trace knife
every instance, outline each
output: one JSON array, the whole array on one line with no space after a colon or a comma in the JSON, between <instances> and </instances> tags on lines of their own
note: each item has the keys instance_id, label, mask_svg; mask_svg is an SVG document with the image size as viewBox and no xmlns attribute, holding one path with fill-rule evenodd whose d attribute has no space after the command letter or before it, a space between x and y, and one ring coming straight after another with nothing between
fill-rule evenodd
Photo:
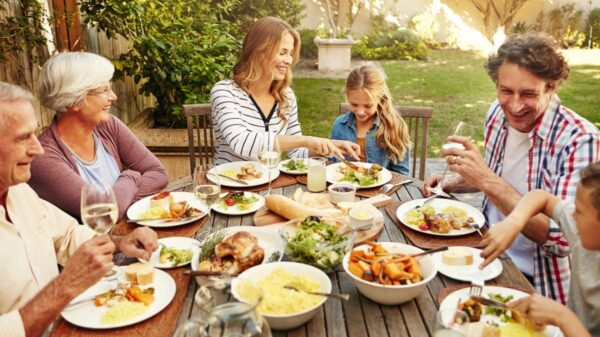
<instances>
[{"instance_id":1,"label":"knife","mask_svg":"<svg viewBox=\"0 0 600 337\"><path fill-rule=\"evenodd\" d=\"M499 309L510 310L506 304L502 302L495 300L486 298L479 296L472 296L471 298L475 301L483 305Z\"/></svg>"},{"instance_id":2,"label":"knife","mask_svg":"<svg viewBox=\"0 0 600 337\"><path fill-rule=\"evenodd\" d=\"M188 216L179 218L148 218L140 219L142 218L136 219L127 219L128 222L140 222L155 221L174 222L185 220L198 218L204 215L204 211L203 213L192 216Z\"/></svg>"},{"instance_id":3,"label":"knife","mask_svg":"<svg viewBox=\"0 0 600 337\"><path fill-rule=\"evenodd\" d=\"M249 183L243 180L234 178L231 177L221 173L218 173L218 176L223 177L236 182L246 185L250 184Z\"/></svg>"}]
</instances>

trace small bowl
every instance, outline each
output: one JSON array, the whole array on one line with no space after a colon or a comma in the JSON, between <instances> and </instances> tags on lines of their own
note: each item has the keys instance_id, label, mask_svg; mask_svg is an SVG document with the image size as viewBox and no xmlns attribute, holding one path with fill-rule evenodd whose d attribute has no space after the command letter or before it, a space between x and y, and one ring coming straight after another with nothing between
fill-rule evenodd
<instances>
[{"instance_id":1,"label":"small bowl","mask_svg":"<svg viewBox=\"0 0 600 337\"><path fill-rule=\"evenodd\" d=\"M415 298L425 291L427 284L437 275L437 269L434 261L431 256L418 257L418 261L421 267L423 275L423 279L419 282L407 285L383 285L361 279L350 272L348 268L350 253L347 253L344 258L343 265L345 271L350 277L360 293L375 302L386 305L395 305L407 302ZM394 242L379 242L388 252L393 253L414 254L423 252L422 249L410 245ZM368 245L360 245L354 249L367 249Z\"/></svg>"},{"instance_id":2,"label":"small bowl","mask_svg":"<svg viewBox=\"0 0 600 337\"><path fill-rule=\"evenodd\" d=\"M327 273L332 271L342 264L343 257L348 251L352 249L356 236L356 231L351 228L343 221L339 219L321 217L317 216L312 216L305 218L297 218L289 221L280 228L279 232L285 244L285 253L288 258L293 261L307 264L318 268ZM291 241L302 222L310 218L313 220L319 219L337 228L337 232L342 234L343 240L335 243L324 241L316 242L313 240L306 240L302 243Z\"/></svg>"},{"instance_id":3,"label":"small bowl","mask_svg":"<svg viewBox=\"0 0 600 337\"><path fill-rule=\"evenodd\" d=\"M293 262L274 262L267 264L259 265L251 268L241 273L238 278L256 283L262 278L272 272L277 268L281 268L292 274L307 276L317 282L321 285L321 292L331 293L332 287L332 283L328 276L320 270L314 267L304 264ZM260 313L266 319L272 329L281 330L286 330L295 328L307 322L319 311L319 307L326 301L327 297L322 297L321 301L315 305L302 311L290 314L274 314ZM237 291L238 277L232 281L232 294L238 301L244 301Z\"/></svg>"},{"instance_id":4,"label":"small bowl","mask_svg":"<svg viewBox=\"0 0 600 337\"><path fill-rule=\"evenodd\" d=\"M349 223L350 227L355 229L357 228L366 226L373 223L374 216L372 210L364 207L351 208L348 214L350 219Z\"/></svg>"},{"instance_id":5,"label":"small bowl","mask_svg":"<svg viewBox=\"0 0 600 337\"><path fill-rule=\"evenodd\" d=\"M342 202L353 202L355 199L356 188L354 185L347 183L337 183L329 186L328 191L329 191L330 201L335 204Z\"/></svg>"}]
</instances>

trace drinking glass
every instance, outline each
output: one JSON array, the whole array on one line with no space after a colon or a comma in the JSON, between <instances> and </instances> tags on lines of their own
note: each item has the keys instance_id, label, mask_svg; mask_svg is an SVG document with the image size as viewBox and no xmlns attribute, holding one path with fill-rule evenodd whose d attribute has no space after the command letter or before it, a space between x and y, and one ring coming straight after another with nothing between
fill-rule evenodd
<instances>
[{"instance_id":1,"label":"drinking glass","mask_svg":"<svg viewBox=\"0 0 600 337\"><path fill-rule=\"evenodd\" d=\"M82 221L99 235L104 235L109 233L114 226L117 220L118 212L116 198L113 190L110 186L102 188L98 188L91 185L83 185L81 193L81 215Z\"/></svg>"},{"instance_id":2,"label":"drinking glass","mask_svg":"<svg viewBox=\"0 0 600 337\"><path fill-rule=\"evenodd\" d=\"M210 208L219 198L221 187L220 181L216 167L212 167L208 165L200 165L195 168L193 177L194 181L194 194L201 204L207 208L207 213L210 214Z\"/></svg>"},{"instance_id":3,"label":"drinking glass","mask_svg":"<svg viewBox=\"0 0 600 337\"><path fill-rule=\"evenodd\" d=\"M321 192L325 190L326 186L326 168L327 158L321 157L311 157L309 159L307 177L307 187L310 192Z\"/></svg>"},{"instance_id":4,"label":"drinking glass","mask_svg":"<svg viewBox=\"0 0 600 337\"><path fill-rule=\"evenodd\" d=\"M463 311L458 311L457 309L449 308L445 308L447 309L442 309L437 312L434 324L433 331L433 337L466 337L464 330L461 327L469 322L469 318L467 314Z\"/></svg>"},{"instance_id":5,"label":"drinking glass","mask_svg":"<svg viewBox=\"0 0 600 337\"><path fill-rule=\"evenodd\" d=\"M443 191L442 187L449 170L449 166L447 163L440 180L436 186L432 191L432 193L449 197L447 193ZM466 124L460 120L453 128L449 136L463 136L464 134ZM447 142L441 146L445 150L452 148L464 149L464 146L462 144L454 142Z\"/></svg>"},{"instance_id":6,"label":"drinking glass","mask_svg":"<svg viewBox=\"0 0 600 337\"><path fill-rule=\"evenodd\" d=\"M259 160L262 165L267 168L268 172L268 190L267 195L271 195L271 170L276 169L281 159L281 152L279 144L275 135L274 141L270 141L269 137L265 137L259 144Z\"/></svg>"},{"instance_id":7,"label":"drinking glass","mask_svg":"<svg viewBox=\"0 0 600 337\"><path fill-rule=\"evenodd\" d=\"M83 185L81 192L81 216L82 222L91 228L95 232L97 236L108 234L112 229L116 223L118 215L118 208L116 198L113 190L110 186L101 188L95 187L91 185ZM119 268L115 266L103 277L107 279L115 278L119 273Z\"/></svg>"}]
</instances>

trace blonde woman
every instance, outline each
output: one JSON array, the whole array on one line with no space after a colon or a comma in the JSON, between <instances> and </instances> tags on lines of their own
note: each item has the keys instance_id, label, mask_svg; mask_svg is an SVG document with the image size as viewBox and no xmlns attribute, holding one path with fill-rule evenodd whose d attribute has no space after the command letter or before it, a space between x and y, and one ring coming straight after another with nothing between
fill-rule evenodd
<instances>
[{"instance_id":1,"label":"blonde woman","mask_svg":"<svg viewBox=\"0 0 600 337\"><path fill-rule=\"evenodd\" d=\"M358 143L360 147L360 160L370 163L377 163L390 170L408 176L410 159L409 150L410 140L407 125L397 111L393 109L391 96L382 71L370 64L353 69L347 79L345 89L346 98L351 111L339 116L334 123L331 136L332 139L345 140Z\"/></svg>"},{"instance_id":2,"label":"blonde woman","mask_svg":"<svg viewBox=\"0 0 600 337\"><path fill-rule=\"evenodd\" d=\"M278 142L282 151L288 151L291 157L304 157L308 155L337 156L345 155L358 159L359 145L346 141L338 141L302 135L301 128L298 119L296 98L290 86L291 80L291 67L299 60L300 42L299 34L284 21L271 17L265 17L255 22L249 30L244 40L242 51L233 71L233 79L218 82L211 91L211 97L213 124L216 140L215 165L234 161L257 160L260 144Z\"/></svg>"}]
</instances>

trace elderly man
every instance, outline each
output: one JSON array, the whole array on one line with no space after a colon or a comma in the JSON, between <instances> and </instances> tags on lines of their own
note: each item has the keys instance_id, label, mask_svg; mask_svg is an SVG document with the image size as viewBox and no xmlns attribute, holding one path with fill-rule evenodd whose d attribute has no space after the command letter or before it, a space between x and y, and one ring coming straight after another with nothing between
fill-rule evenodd
<instances>
[{"instance_id":1,"label":"elderly man","mask_svg":"<svg viewBox=\"0 0 600 337\"><path fill-rule=\"evenodd\" d=\"M485 161L476 146L463 137L450 137L449 141L463 143L464 149L453 148L443 151L451 170L460 174L458 178L445 182L443 187L446 192L460 192L483 191L485 196L482 208L490 225L498 222L511 212L521 197L530 190L542 189L564 199L574 200L578 180L578 170L600 159L600 135L598 129L589 122L561 104L556 92L569 74L569 67L549 39L538 35L526 35L509 38L486 62L486 70L497 86L497 99L489 110L484 124L485 146ZM547 217L539 215L529 221L522 233L507 252L514 262L542 295L558 300L564 304L567 298L570 276L568 256L568 245L557 225ZM425 182L424 193L429 194L429 187L437 185L441 177L431 177Z\"/></svg>"},{"instance_id":2,"label":"elderly man","mask_svg":"<svg viewBox=\"0 0 600 337\"><path fill-rule=\"evenodd\" d=\"M128 255L146 259L157 246L157 234L147 228L139 228L126 236L94 236L94 232L86 226L79 226L76 220L46 201L40 199L26 183L30 178L30 165L34 157L44 152L35 135L37 123L32 103L33 97L29 92L8 83L0 82L0 161L0 274L0 336L40 336L71 300L101 279L112 267L113 252L119 250ZM57 262L65 267L59 275Z\"/></svg>"}]
</instances>

